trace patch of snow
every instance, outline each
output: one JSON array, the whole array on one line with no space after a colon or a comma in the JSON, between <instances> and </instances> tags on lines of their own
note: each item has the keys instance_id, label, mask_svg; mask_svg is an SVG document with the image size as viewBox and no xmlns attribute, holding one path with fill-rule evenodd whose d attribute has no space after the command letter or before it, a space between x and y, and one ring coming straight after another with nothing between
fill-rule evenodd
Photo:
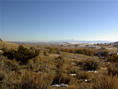
<instances>
[{"instance_id":1,"label":"patch of snow","mask_svg":"<svg viewBox=\"0 0 118 89\"><path fill-rule=\"evenodd\" d=\"M75 63L72 63L72 65L75 65Z\"/></svg>"},{"instance_id":2,"label":"patch of snow","mask_svg":"<svg viewBox=\"0 0 118 89\"><path fill-rule=\"evenodd\" d=\"M87 82L89 80L86 79L83 81Z\"/></svg>"},{"instance_id":3,"label":"patch of snow","mask_svg":"<svg viewBox=\"0 0 118 89\"><path fill-rule=\"evenodd\" d=\"M86 71L89 72L98 73L98 71Z\"/></svg>"},{"instance_id":4,"label":"patch of snow","mask_svg":"<svg viewBox=\"0 0 118 89\"><path fill-rule=\"evenodd\" d=\"M72 76L76 76L78 74L69 74Z\"/></svg>"},{"instance_id":5,"label":"patch of snow","mask_svg":"<svg viewBox=\"0 0 118 89\"><path fill-rule=\"evenodd\" d=\"M59 85L62 87L68 87L68 84L65 84L63 83Z\"/></svg>"},{"instance_id":6,"label":"patch of snow","mask_svg":"<svg viewBox=\"0 0 118 89\"><path fill-rule=\"evenodd\" d=\"M55 87L60 87L60 85L58 84L55 84L51 86Z\"/></svg>"},{"instance_id":7,"label":"patch of snow","mask_svg":"<svg viewBox=\"0 0 118 89\"><path fill-rule=\"evenodd\" d=\"M1 53L4 51L0 50Z\"/></svg>"},{"instance_id":8,"label":"patch of snow","mask_svg":"<svg viewBox=\"0 0 118 89\"><path fill-rule=\"evenodd\" d=\"M55 87L68 87L68 84L60 83L62 84L55 84L51 86Z\"/></svg>"}]
</instances>

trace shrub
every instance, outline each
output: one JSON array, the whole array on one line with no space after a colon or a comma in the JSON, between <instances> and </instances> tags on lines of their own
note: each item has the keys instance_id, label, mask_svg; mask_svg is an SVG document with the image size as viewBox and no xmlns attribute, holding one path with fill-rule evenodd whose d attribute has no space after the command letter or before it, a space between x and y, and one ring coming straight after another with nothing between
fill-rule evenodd
<instances>
[{"instance_id":1,"label":"shrub","mask_svg":"<svg viewBox=\"0 0 118 89\"><path fill-rule=\"evenodd\" d=\"M59 69L61 69L63 66L64 62L64 58L62 56L58 56L60 57L55 58L56 67Z\"/></svg>"},{"instance_id":2,"label":"shrub","mask_svg":"<svg viewBox=\"0 0 118 89\"><path fill-rule=\"evenodd\" d=\"M118 55L117 54L113 54L108 57L108 61L113 62L118 62Z\"/></svg>"},{"instance_id":3,"label":"shrub","mask_svg":"<svg viewBox=\"0 0 118 89\"><path fill-rule=\"evenodd\" d=\"M71 53L75 53L75 49L69 49L65 48L67 49L61 49L61 51Z\"/></svg>"},{"instance_id":4,"label":"shrub","mask_svg":"<svg viewBox=\"0 0 118 89\"><path fill-rule=\"evenodd\" d=\"M107 51L98 51L100 52L96 52L95 56L102 57L108 57L109 56L109 52Z\"/></svg>"},{"instance_id":5,"label":"shrub","mask_svg":"<svg viewBox=\"0 0 118 89\"><path fill-rule=\"evenodd\" d=\"M70 80L70 77L65 74L59 73L55 76L55 77L52 83L53 84L59 84L64 83L65 84L69 84Z\"/></svg>"},{"instance_id":6,"label":"shrub","mask_svg":"<svg viewBox=\"0 0 118 89\"><path fill-rule=\"evenodd\" d=\"M36 56L38 56L39 52L39 50L32 48L29 49L22 46L19 46L18 50L15 50L13 49L5 51L3 55L8 57L10 59L15 59L21 63L22 64L28 63L27 62L28 60L35 57Z\"/></svg>"},{"instance_id":7,"label":"shrub","mask_svg":"<svg viewBox=\"0 0 118 89\"><path fill-rule=\"evenodd\" d=\"M95 61L97 60L92 59L88 59L88 60L83 61L83 65L82 63L83 69L89 71L87 70L94 71L96 70L99 69L99 62Z\"/></svg>"},{"instance_id":8,"label":"shrub","mask_svg":"<svg viewBox=\"0 0 118 89\"><path fill-rule=\"evenodd\" d=\"M90 56L94 56L95 52L94 50L90 49L78 49L74 52L77 53L82 54Z\"/></svg>"},{"instance_id":9,"label":"shrub","mask_svg":"<svg viewBox=\"0 0 118 89\"><path fill-rule=\"evenodd\" d=\"M43 54L45 55L43 56L48 56L48 54L45 50Z\"/></svg>"},{"instance_id":10,"label":"shrub","mask_svg":"<svg viewBox=\"0 0 118 89\"><path fill-rule=\"evenodd\" d=\"M3 55L8 57L10 59L14 59L15 57L15 55L17 51L12 49L8 50L5 50Z\"/></svg>"},{"instance_id":11,"label":"shrub","mask_svg":"<svg viewBox=\"0 0 118 89\"><path fill-rule=\"evenodd\" d=\"M75 53L82 54L90 56L94 56L95 52L95 50L87 48L88 49L83 48L79 49L81 48L77 49L62 49L61 51L72 53Z\"/></svg>"}]
</instances>

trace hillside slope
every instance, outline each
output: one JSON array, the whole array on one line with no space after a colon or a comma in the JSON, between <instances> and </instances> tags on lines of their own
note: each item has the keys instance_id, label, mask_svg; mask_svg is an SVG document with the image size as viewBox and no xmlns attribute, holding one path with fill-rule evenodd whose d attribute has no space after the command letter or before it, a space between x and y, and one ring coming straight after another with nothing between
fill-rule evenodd
<instances>
[{"instance_id":1,"label":"hillside slope","mask_svg":"<svg viewBox=\"0 0 118 89\"><path fill-rule=\"evenodd\" d=\"M13 43L0 40L0 50L2 48L6 48L10 49L13 48L17 48L18 46L18 44Z\"/></svg>"}]
</instances>

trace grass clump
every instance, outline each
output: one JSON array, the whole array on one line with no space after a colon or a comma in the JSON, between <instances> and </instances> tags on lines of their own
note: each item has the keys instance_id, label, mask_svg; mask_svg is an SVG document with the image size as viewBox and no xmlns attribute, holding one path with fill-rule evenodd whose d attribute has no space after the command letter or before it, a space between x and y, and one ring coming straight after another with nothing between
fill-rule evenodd
<instances>
[{"instance_id":1,"label":"grass clump","mask_svg":"<svg viewBox=\"0 0 118 89\"><path fill-rule=\"evenodd\" d=\"M117 77L109 76L102 76L98 78L97 78L93 84L93 89L118 89L118 81Z\"/></svg>"},{"instance_id":2,"label":"grass clump","mask_svg":"<svg viewBox=\"0 0 118 89\"><path fill-rule=\"evenodd\" d=\"M118 62L118 55L117 54L113 54L108 57L108 61L113 62Z\"/></svg>"},{"instance_id":3,"label":"grass clump","mask_svg":"<svg viewBox=\"0 0 118 89\"><path fill-rule=\"evenodd\" d=\"M88 73L83 71L79 71L81 72L78 72L76 77L78 78L76 79L83 79L81 80L89 79L89 77L90 77Z\"/></svg>"},{"instance_id":4,"label":"grass clump","mask_svg":"<svg viewBox=\"0 0 118 89\"><path fill-rule=\"evenodd\" d=\"M21 82L20 86L21 84L21 89L48 89L48 88L51 84L52 83L52 79L53 79L50 74L45 74L47 73L43 74L40 74L42 73L38 74L34 72L29 72L31 71L27 72L29 71L25 72L25 73L22 77Z\"/></svg>"},{"instance_id":5,"label":"grass clump","mask_svg":"<svg viewBox=\"0 0 118 89\"><path fill-rule=\"evenodd\" d=\"M118 77L118 63L112 63L114 64L110 64L108 68L108 74L111 75L116 76L117 75Z\"/></svg>"}]
</instances>

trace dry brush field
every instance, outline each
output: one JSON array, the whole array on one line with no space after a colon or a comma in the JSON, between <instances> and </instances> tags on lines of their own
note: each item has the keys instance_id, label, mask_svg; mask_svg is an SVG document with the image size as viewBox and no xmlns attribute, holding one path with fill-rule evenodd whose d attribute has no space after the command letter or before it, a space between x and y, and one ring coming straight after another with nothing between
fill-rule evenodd
<instances>
[{"instance_id":1,"label":"dry brush field","mask_svg":"<svg viewBox=\"0 0 118 89\"><path fill-rule=\"evenodd\" d=\"M101 49L97 50L96 49L80 48L62 48L58 46L42 46L44 47L29 46L15 45L11 46L9 42L10 45L2 46L2 44L0 44L1 45L1 49L3 52L0 57L0 89L118 89L118 76L117 78L118 72L118 58L117 54L109 54L109 51Z\"/></svg>"}]
</instances>

